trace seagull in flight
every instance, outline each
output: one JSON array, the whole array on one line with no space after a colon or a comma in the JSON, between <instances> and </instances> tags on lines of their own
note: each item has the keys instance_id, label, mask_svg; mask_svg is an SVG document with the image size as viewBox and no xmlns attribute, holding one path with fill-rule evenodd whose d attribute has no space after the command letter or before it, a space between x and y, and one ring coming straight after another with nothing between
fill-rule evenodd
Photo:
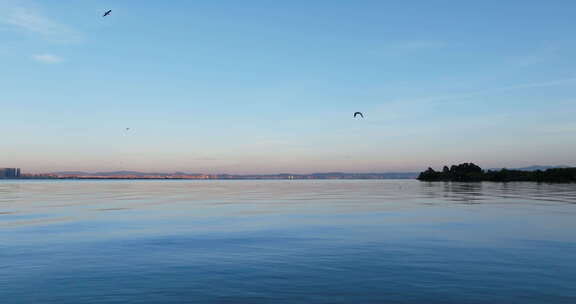
<instances>
[{"instance_id":1,"label":"seagull in flight","mask_svg":"<svg viewBox=\"0 0 576 304\"><path fill-rule=\"evenodd\" d=\"M109 16L107 15L111 15L109 14L113 11L111 10L109 10L105 12L103 16L104 17Z\"/></svg>"},{"instance_id":2,"label":"seagull in flight","mask_svg":"<svg viewBox=\"0 0 576 304\"><path fill-rule=\"evenodd\" d=\"M363 114L360 112L355 112L354 114L354 118L355 118L359 115L363 118L364 118Z\"/></svg>"}]
</instances>

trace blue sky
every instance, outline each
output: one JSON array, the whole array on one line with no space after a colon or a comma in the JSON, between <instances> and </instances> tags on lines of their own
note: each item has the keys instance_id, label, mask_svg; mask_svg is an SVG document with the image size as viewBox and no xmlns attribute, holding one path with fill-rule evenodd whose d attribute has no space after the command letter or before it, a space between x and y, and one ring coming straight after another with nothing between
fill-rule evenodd
<instances>
[{"instance_id":1,"label":"blue sky","mask_svg":"<svg viewBox=\"0 0 576 304\"><path fill-rule=\"evenodd\" d=\"M95 1L1 0L0 15L0 166L21 167L29 173L62 170L121 170L247 173L341 171L412 171L470 160L484 167L514 167L536 164L553 165L557 164L576 165L576 40L576 1L347 1L339 0L293 1ZM352 119L354 111L363 111L367 119ZM111 8L112 15L102 19L101 14Z\"/></svg>"}]
</instances>

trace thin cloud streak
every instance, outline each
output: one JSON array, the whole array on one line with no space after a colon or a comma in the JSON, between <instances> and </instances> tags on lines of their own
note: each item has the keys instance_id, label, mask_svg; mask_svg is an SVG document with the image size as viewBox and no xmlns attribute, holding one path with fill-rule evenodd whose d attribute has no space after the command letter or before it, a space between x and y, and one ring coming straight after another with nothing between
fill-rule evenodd
<instances>
[{"instance_id":1,"label":"thin cloud streak","mask_svg":"<svg viewBox=\"0 0 576 304\"><path fill-rule=\"evenodd\" d=\"M415 52L426 51L439 50L448 47L447 43L443 41L416 40L415 40L411 41L406 41L394 42L386 43L375 49L368 51L369 54L373 55L392 56L403 55L407 52Z\"/></svg>"},{"instance_id":2,"label":"thin cloud streak","mask_svg":"<svg viewBox=\"0 0 576 304\"><path fill-rule=\"evenodd\" d=\"M487 94L510 91L522 89L538 88L549 87L572 84L576 84L576 77L572 77L574 78L570 78L548 81L536 82L513 85L481 90L458 94L450 94L426 97L412 99L406 100L397 100L392 103L403 103L407 102L420 103L431 103L451 100L468 98L475 97L480 95Z\"/></svg>"},{"instance_id":3,"label":"thin cloud streak","mask_svg":"<svg viewBox=\"0 0 576 304\"><path fill-rule=\"evenodd\" d=\"M38 62L48 64L56 64L60 63L64 61L64 59L58 56L50 54L39 54L41 55L36 55L32 56L33 59Z\"/></svg>"},{"instance_id":4,"label":"thin cloud streak","mask_svg":"<svg viewBox=\"0 0 576 304\"><path fill-rule=\"evenodd\" d=\"M494 89L494 91L503 91L527 88L548 87L576 83L576 77L571 77L573 78L569 78L549 81L538 82L522 84L515 85Z\"/></svg>"},{"instance_id":5,"label":"thin cloud streak","mask_svg":"<svg viewBox=\"0 0 576 304\"><path fill-rule=\"evenodd\" d=\"M62 42L74 42L81 39L81 34L77 31L67 26L49 18L34 10L23 6L19 3L11 2L11 3L0 5L0 23L8 26L38 35L47 40Z\"/></svg>"},{"instance_id":6,"label":"thin cloud streak","mask_svg":"<svg viewBox=\"0 0 576 304\"><path fill-rule=\"evenodd\" d=\"M406 41L398 43L394 43L389 46L393 49L400 50L421 50L436 49L446 47L447 43L443 41L416 40L412 41Z\"/></svg>"},{"instance_id":7,"label":"thin cloud streak","mask_svg":"<svg viewBox=\"0 0 576 304\"><path fill-rule=\"evenodd\" d=\"M380 118L371 121L377 124L394 119L426 113L432 108L443 103L469 99L482 96L497 96L504 93L520 90L524 90L544 88L559 86L576 84L576 77L546 81L523 83L493 88L481 89L478 90L451 94L451 93L411 98L401 98L391 100L385 104L373 108L370 112L377 115Z\"/></svg>"}]
</instances>

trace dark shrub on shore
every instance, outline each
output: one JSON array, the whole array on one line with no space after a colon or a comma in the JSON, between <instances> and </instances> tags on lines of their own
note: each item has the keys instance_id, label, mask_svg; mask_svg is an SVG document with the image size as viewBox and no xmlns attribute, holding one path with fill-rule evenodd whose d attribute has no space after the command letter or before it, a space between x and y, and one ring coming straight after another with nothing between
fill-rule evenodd
<instances>
[{"instance_id":1,"label":"dark shrub on shore","mask_svg":"<svg viewBox=\"0 0 576 304\"><path fill-rule=\"evenodd\" d=\"M485 171L478 166L472 163L464 163L457 165L453 165L449 168L445 165L442 171L436 171L430 167L425 171L420 173L418 179L422 181L453 181L462 182L485 181L505 182L520 181L547 182L561 183L570 182L576 182L576 168L558 168L548 169L544 171L540 170L534 171L510 170L506 169Z\"/></svg>"}]
</instances>

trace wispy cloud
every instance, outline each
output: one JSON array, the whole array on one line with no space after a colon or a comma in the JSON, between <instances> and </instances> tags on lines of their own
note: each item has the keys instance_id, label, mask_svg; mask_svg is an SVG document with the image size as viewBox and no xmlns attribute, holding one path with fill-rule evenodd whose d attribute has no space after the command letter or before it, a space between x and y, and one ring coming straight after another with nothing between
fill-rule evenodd
<instances>
[{"instance_id":1,"label":"wispy cloud","mask_svg":"<svg viewBox=\"0 0 576 304\"><path fill-rule=\"evenodd\" d=\"M43 38L48 40L64 42L71 42L79 40L81 37L80 33L72 28L50 18L30 7L26 7L20 2L9 1L9 2L0 5L0 25L3 25L38 35Z\"/></svg>"},{"instance_id":2,"label":"wispy cloud","mask_svg":"<svg viewBox=\"0 0 576 304\"><path fill-rule=\"evenodd\" d=\"M571 78L559 79L556 80L524 83L500 87L483 89L455 94L449 94L432 96L409 99L404 99L394 100L393 103L404 103L408 102L423 103L430 103L453 100L469 98L487 94L494 94L502 92L512 91L526 89L550 87L566 85L576 84L576 76Z\"/></svg>"},{"instance_id":3,"label":"wispy cloud","mask_svg":"<svg viewBox=\"0 0 576 304\"><path fill-rule=\"evenodd\" d=\"M396 50L413 50L434 49L442 48L448 45L445 42L441 41L419 40L413 41L407 41L395 43L392 43L389 47Z\"/></svg>"},{"instance_id":4,"label":"wispy cloud","mask_svg":"<svg viewBox=\"0 0 576 304\"><path fill-rule=\"evenodd\" d=\"M447 47L448 45L447 43L442 41L426 40L414 40L410 41L400 41L387 43L380 46L376 49L373 49L369 52L373 54L388 55L402 55L407 53L405 52L414 52L425 51L438 50Z\"/></svg>"},{"instance_id":5,"label":"wispy cloud","mask_svg":"<svg viewBox=\"0 0 576 304\"><path fill-rule=\"evenodd\" d=\"M576 82L576 77L572 77L572 78L561 79L548 81L534 82L508 86L492 90L490 91L503 91L520 89L529 88L550 87L564 85L575 84Z\"/></svg>"},{"instance_id":6,"label":"wispy cloud","mask_svg":"<svg viewBox=\"0 0 576 304\"><path fill-rule=\"evenodd\" d=\"M552 59L557 56L562 49L559 43L551 42L546 42L529 53L517 57L518 65L523 66L527 66L539 64L544 63Z\"/></svg>"},{"instance_id":7,"label":"wispy cloud","mask_svg":"<svg viewBox=\"0 0 576 304\"><path fill-rule=\"evenodd\" d=\"M539 126L539 131L543 133L559 133L574 134L576 131L576 123L554 123L556 124L543 125Z\"/></svg>"},{"instance_id":8,"label":"wispy cloud","mask_svg":"<svg viewBox=\"0 0 576 304\"><path fill-rule=\"evenodd\" d=\"M376 106L371 112L377 113L382 120L399 119L403 119L408 116L427 115L431 109L441 104L457 102L466 102L472 98L483 97L497 96L514 91L535 90L560 86L576 85L576 77L560 79L547 81L543 81L522 83L498 87L480 89L471 91L455 93L450 93L409 98L411 97L394 99L389 101L383 105Z\"/></svg>"},{"instance_id":9,"label":"wispy cloud","mask_svg":"<svg viewBox=\"0 0 576 304\"><path fill-rule=\"evenodd\" d=\"M55 64L60 63L64 61L64 59L58 56L50 54L41 54L37 55L33 55L32 58L36 61L41 63L50 64Z\"/></svg>"}]
</instances>

